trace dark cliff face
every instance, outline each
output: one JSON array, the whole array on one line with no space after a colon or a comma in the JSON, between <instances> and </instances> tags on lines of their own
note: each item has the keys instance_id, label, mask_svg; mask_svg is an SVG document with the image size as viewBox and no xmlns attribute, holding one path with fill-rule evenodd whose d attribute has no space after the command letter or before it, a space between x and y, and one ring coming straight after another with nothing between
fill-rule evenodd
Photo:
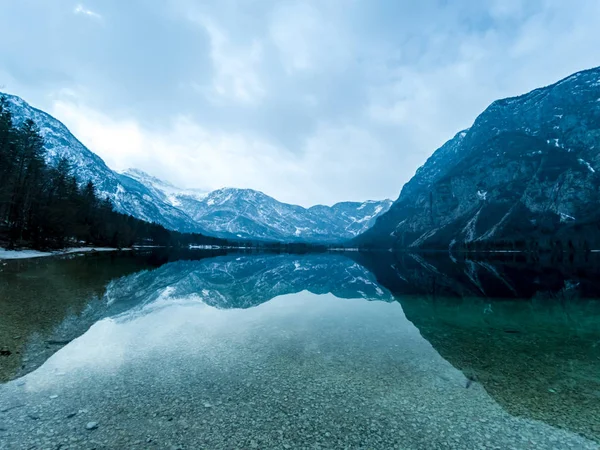
<instances>
[{"instance_id":1,"label":"dark cliff face","mask_svg":"<svg viewBox=\"0 0 600 450\"><path fill-rule=\"evenodd\" d=\"M388 248L445 248L463 243L521 243L534 240L546 246L557 240L577 246L600 245L599 209L600 167L600 67L575 74L555 84L518 97L496 101L481 114L470 129L461 132L435 152L404 187L398 199L387 213L381 216L373 227L355 241L360 245Z\"/></svg>"}]
</instances>

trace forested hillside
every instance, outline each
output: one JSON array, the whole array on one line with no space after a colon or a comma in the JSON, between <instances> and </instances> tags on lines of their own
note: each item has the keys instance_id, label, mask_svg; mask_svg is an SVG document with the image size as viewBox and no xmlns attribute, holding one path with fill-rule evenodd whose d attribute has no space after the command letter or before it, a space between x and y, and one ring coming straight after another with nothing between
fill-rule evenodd
<instances>
[{"instance_id":1,"label":"forested hillside","mask_svg":"<svg viewBox=\"0 0 600 450\"><path fill-rule=\"evenodd\" d=\"M72 173L68 159L62 158L54 165L46 164L44 142L38 128L32 120L27 120L15 127L5 97L0 97L0 244L8 246L28 246L36 248L60 248L70 245L86 243L97 246L127 247L136 244L174 245L201 244L225 244L225 240L204 236L200 234L186 234L170 231L160 225L143 221L115 211L110 200L99 196L94 185L91 181L77 179Z\"/></svg>"}]
</instances>

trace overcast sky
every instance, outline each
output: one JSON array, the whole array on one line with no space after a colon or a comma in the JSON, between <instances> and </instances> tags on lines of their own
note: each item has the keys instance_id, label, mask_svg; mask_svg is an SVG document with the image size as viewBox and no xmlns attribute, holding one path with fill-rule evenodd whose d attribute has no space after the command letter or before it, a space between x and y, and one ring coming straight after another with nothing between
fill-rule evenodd
<instances>
[{"instance_id":1,"label":"overcast sky","mask_svg":"<svg viewBox=\"0 0 600 450\"><path fill-rule=\"evenodd\" d=\"M118 171L134 166L180 186L210 190L226 186L258 189L283 201L306 205L351 200L396 198L402 186L437 147L470 124L492 100L521 93L553 82L576 71L600 65L600 0L416 0L215 1L201 0L0 0L0 85L4 91L15 94L60 119L88 147Z\"/></svg>"}]
</instances>

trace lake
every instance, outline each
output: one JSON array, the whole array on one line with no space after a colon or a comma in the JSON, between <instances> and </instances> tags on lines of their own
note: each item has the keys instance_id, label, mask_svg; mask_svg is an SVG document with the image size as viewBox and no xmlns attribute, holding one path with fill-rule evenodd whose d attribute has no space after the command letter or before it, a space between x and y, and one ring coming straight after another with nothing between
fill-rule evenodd
<instances>
[{"instance_id":1,"label":"lake","mask_svg":"<svg viewBox=\"0 0 600 450\"><path fill-rule=\"evenodd\" d=\"M78 255L0 262L0 446L4 449L155 449L329 449L511 449L600 449L600 256L595 254L560 261L531 259L516 253L484 257L423 254L355 253L263 254L192 251Z\"/></svg>"}]
</instances>

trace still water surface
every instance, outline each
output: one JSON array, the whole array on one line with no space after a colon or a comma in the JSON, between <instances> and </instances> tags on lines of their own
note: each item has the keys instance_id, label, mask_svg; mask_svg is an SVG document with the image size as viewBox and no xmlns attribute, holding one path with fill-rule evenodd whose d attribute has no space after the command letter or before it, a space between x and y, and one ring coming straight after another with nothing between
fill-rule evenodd
<instances>
[{"instance_id":1,"label":"still water surface","mask_svg":"<svg viewBox=\"0 0 600 450\"><path fill-rule=\"evenodd\" d=\"M139 254L75 256L57 259L0 263L0 448L157 448L206 449L233 448L477 448L600 448L600 271L596 260L562 262L454 260L444 257L379 254L309 254L305 255L241 254L220 255L188 252L177 254Z\"/></svg>"}]
</instances>

